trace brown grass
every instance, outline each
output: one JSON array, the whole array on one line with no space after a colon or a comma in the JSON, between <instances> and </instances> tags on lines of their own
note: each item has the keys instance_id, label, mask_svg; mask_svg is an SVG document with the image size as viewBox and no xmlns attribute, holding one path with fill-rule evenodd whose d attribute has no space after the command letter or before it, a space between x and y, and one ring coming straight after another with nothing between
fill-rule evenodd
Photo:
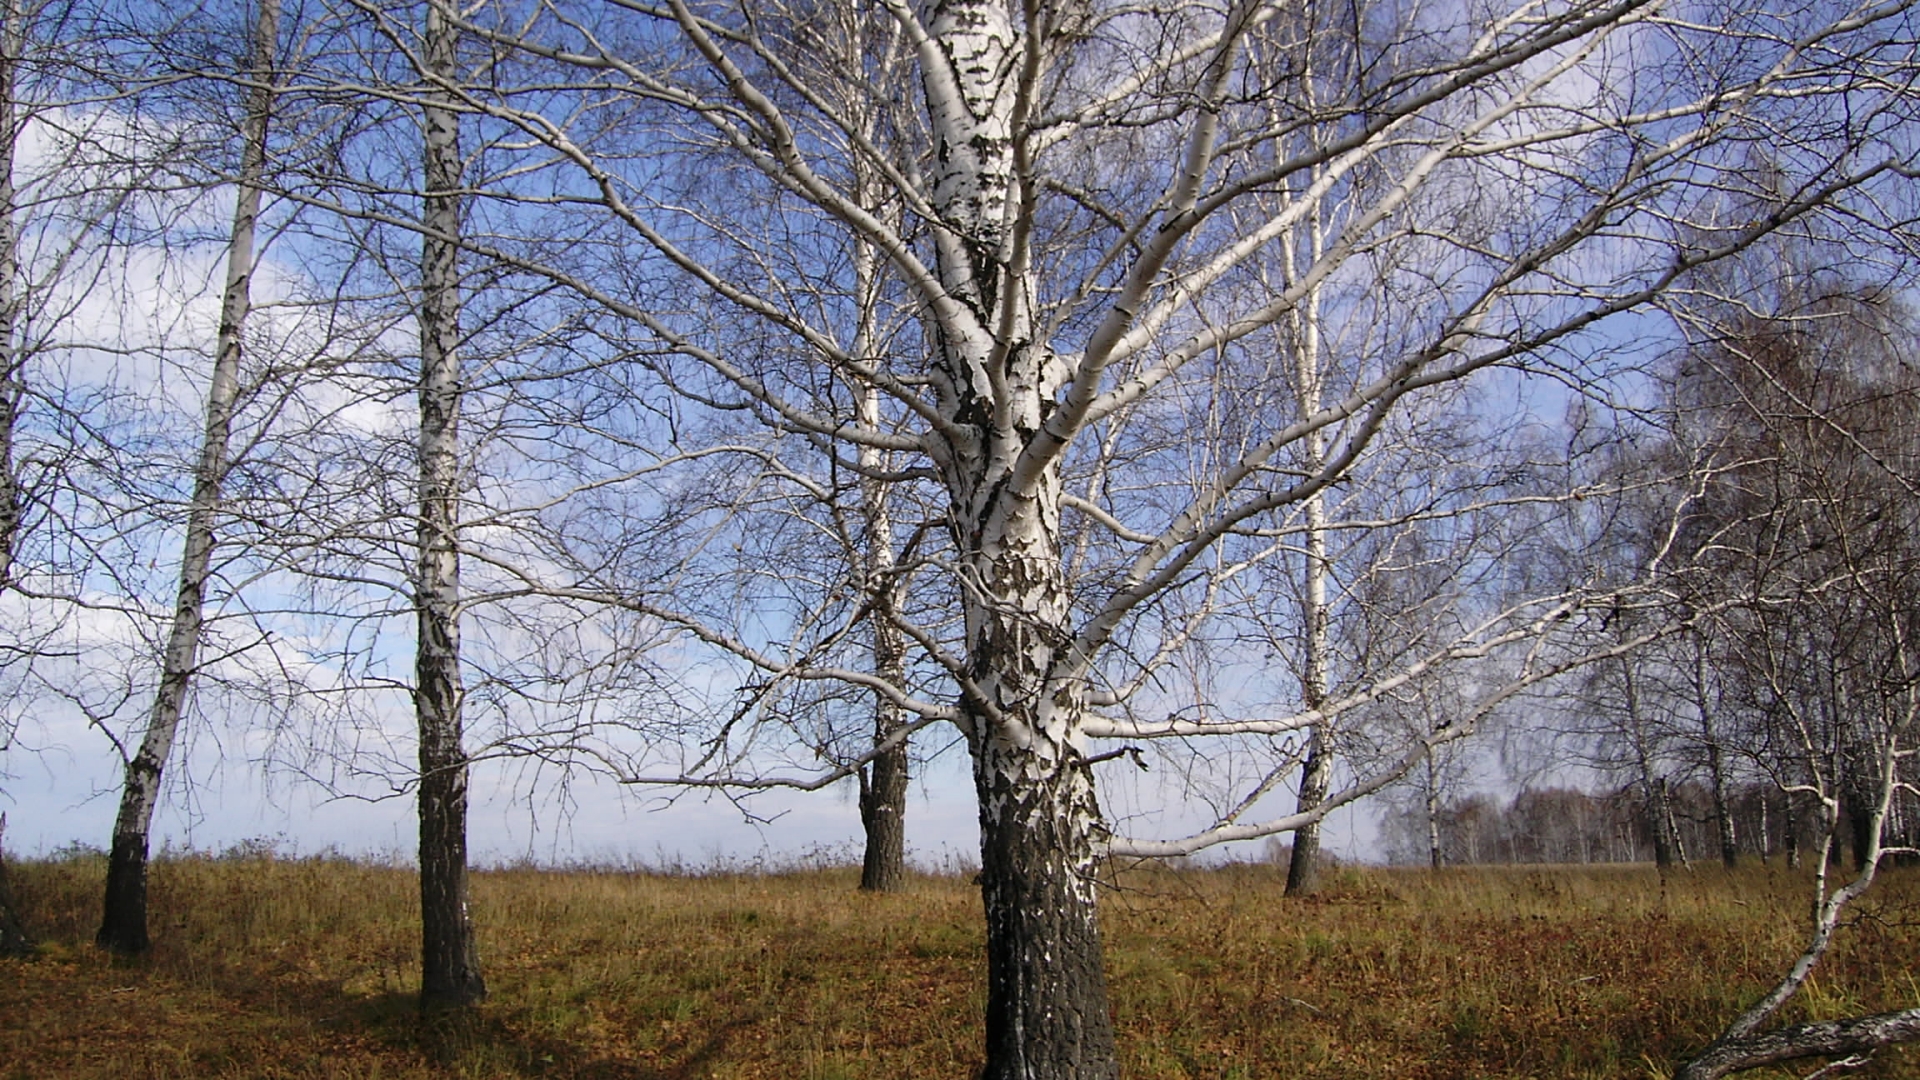
<instances>
[{"instance_id":1,"label":"brown grass","mask_svg":"<svg viewBox=\"0 0 1920 1080\"><path fill-rule=\"evenodd\" d=\"M89 946L103 865L94 857L14 865L24 911L46 944L36 960L0 963L0 1077L202 1078L221 1077L958 1078L978 1070L982 995L978 894L960 879L918 878L905 896L859 896L853 871L699 877L510 869L478 875L475 902L491 999L470 1017L422 1019L414 1013L414 882L409 871L337 860L252 858L161 860L153 872L154 955L116 964ZM1126 1076L1131 1078L1660 1077L1752 997L1797 948L1806 882L1756 865L1731 876L1716 869L1676 875L1664 888L1650 869L1341 870L1320 898L1282 900L1283 875L1265 867L1131 873L1107 895L1103 915ZM1912 1006L1920 997L1920 875L1892 873L1794 1017ZM1920 1054L1888 1053L1863 1075L1920 1078Z\"/></svg>"}]
</instances>

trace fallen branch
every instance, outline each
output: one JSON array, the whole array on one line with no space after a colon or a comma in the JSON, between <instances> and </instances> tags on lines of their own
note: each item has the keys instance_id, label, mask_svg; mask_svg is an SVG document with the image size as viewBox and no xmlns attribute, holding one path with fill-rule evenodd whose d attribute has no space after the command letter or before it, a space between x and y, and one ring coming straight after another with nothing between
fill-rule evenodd
<instances>
[{"instance_id":1,"label":"fallen branch","mask_svg":"<svg viewBox=\"0 0 1920 1080\"><path fill-rule=\"evenodd\" d=\"M1833 1057L1869 1054L1881 1047L1920 1038L1920 1007L1845 1020L1812 1022L1763 1033L1718 1040L1675 1074L1675 1080L1714 1080L1732 1073L1783 1062L1818 1056Z\"/></svg>"}]
</instances>

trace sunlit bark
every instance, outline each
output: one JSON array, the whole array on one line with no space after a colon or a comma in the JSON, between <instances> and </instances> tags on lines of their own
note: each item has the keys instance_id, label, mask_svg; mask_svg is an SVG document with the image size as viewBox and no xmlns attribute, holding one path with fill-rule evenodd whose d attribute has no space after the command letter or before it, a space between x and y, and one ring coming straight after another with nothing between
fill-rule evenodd
<instances>
[{"instance_id":1,"label":"sunlit bark","mask_svg":"<svg viewBox=\"0 0 1920 1080\"><path fill-rule=\"evenodd\" d=\"M419 848L422 925L422 1007L428 1009L468 1005L486 996L470 914L467 856L467 788L469 768L463 744L460 639L460 446L461 376L459 357L461 285L459 263L462 172L458 115L448 105L456 75L457 32L440 0L427 4L423 54L427 77L433 80L423 112L424 179L419 327L419 497L417 535L415 706L419 743Z\"/></svg>"},{"instance_id":2,"label":"sunlit bark","mask_svg":"<svg viewBox=\"0 0 1920 1080\"><path fill-rule=\"evenodd\" d=\"M172 621L164 647L159 685L138 750L125 764L122 795L112 837L98 945L119 953L138 953L149 949L147 882L150 831L165 768L177 738L204 635L205 598L217 537L234 411L237 404L245 325L250 310L256 227L260 212L268 126L273 104L274 65L278 39L279 0L265 0L254 27L249 92L238 185L214 363L209 381L200 453L195 469Z\"/></svg>"}]
</instances>

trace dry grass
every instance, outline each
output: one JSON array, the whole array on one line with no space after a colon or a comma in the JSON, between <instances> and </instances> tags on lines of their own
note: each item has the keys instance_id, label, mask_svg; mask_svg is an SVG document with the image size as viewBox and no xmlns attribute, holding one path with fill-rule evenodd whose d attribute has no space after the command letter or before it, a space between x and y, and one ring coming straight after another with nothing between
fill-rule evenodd
<instances>
[{"instance_id":1,"label":"dry grass","mask_svg":"<svg viewBox=\"0 0 1920 1080\"><path fill-rule=\"evenodd\" d=\"M15 865L18 896L46 945L37 960L0 963L0 1077L287 1077L960 1078L978 1070L982 992L978 894L960 879L920 878L900 897L857 895L852 871L701 877L508 869L478 876L475 902L491 999L470 1017L423 1019L414 1014L414 884L409 871L333 860L167 859L153 869L154 955L118 965L89 946L102 863L88 858ZM1278 872L1247 866L1209 872L1135 871L1109 893L1103 915L1126 1075L1132 1078L1377 1077L1658 1077L1749 999L1796 948L1806 884L1776 868L1678 875L1664 887L1649 869L1472 870L1441 873L1342 870L1321 898L1285 902ZM1796 1016L1905 1007L1920 999L1920 876L1893 873ZM1920 1077L1920 1054L1888 1053L1864 1075Z\"/></svg>"}]
</instances>

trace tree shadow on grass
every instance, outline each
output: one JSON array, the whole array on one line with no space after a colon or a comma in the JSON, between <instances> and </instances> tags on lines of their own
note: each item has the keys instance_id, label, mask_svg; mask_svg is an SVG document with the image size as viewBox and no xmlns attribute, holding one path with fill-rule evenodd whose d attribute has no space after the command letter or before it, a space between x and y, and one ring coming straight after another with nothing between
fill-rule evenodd
<instances>
[{"instance_id":1,"label":"tree shadow on grass","mask_svg":"<svg viewBox=\"0 0 1920 1080\"><path fill-rule=\"evenodd\" d=\"M514 1025L512 1017L484 1004L468 1009L422 1013L413 994L389 993L355 1000L353 1011L363 1032L447 1068L482 1069L497 1075L588 1080L690 1080L708 1075L708 1066L721 1059L742 1032L758 1019L751 1013L730 1016L725 1022L704 1028L697 1038L664 1049L655 1061L638 1061L616 1057L560 1036L529 1032Z\"/></svg>"}]
</instances>

